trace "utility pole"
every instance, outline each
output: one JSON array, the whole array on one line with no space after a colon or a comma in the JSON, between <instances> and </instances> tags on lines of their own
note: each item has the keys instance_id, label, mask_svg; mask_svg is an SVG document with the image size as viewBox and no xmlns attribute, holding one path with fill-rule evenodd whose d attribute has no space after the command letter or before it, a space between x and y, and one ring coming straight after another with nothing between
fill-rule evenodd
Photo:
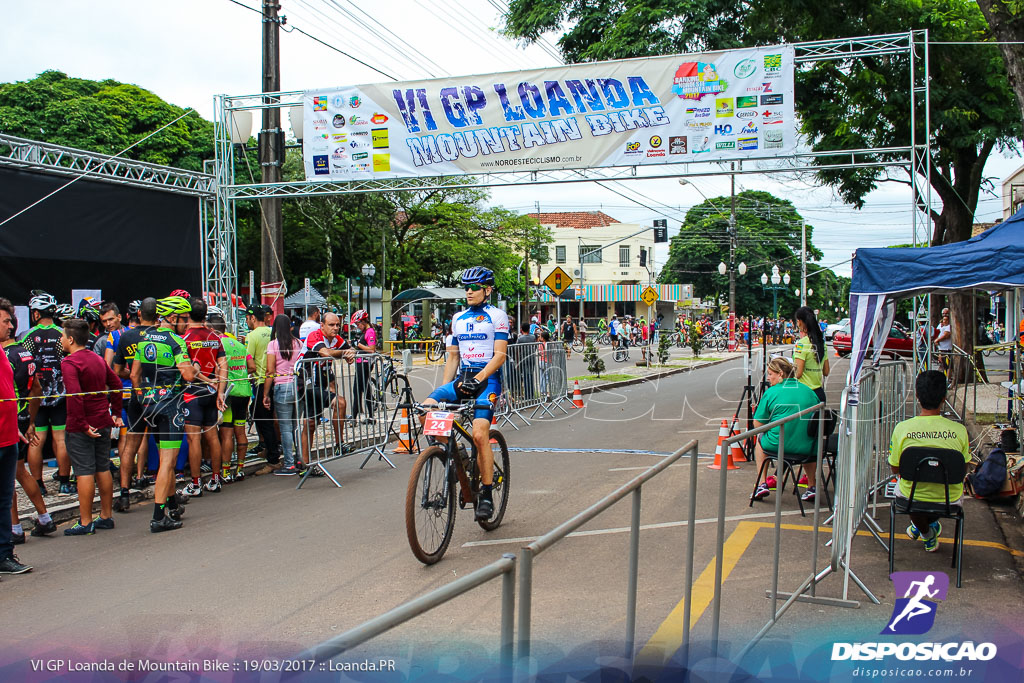
<instances>
[{"instance_id":1,"label":"utility pole","mask_svg":"<svg viewBox=\"0 0 1024 683\"><path fill-rule=\"evenodd\" d=\"M731 162L730 167L732 172L730 176L730 198L731 204L729 222L730 251L729 264L729 339L728 344L729 350L736 350L736 316L735 301L736 297L735 268L735 254L737 247L737 229L735 183L735 162Z\"/></svg>"},{"instance_id":2,"label":"utility pole","mask_svg":"<svg viewBox=\"0 0 1024 683\"><path fill-rule=\"evenodd\" d=\"M283 258L283 241L281 200L277 198L265 198L261 200L261 282L283 282L282 262ZM280 92L280 53L279 30L281 20L278 15L280 7L276 0L264 0L262 26L262 93ZM262 109L262 126L259 137L259 157L262 183L280 182L283 148L279 106ZM264 105L279 104L279 97L263 97Z\"/></svg>"},{"instance_id":3,"label":"utility pole","mask_svg":"<svg viewBox=\"0 0 1024 683\"><path fill-rule=\"evenodd\" d=\"M806 291L807 287L806 250L806 220L801 221L801 278L800 305L805 307L807 299Z\"/></svg>"}]
</instances>

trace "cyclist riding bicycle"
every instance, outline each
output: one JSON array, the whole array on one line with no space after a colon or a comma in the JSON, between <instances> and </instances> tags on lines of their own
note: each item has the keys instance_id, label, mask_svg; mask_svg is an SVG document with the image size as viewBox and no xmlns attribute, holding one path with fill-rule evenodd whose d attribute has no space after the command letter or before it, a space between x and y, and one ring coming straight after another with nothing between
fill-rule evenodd
<instances>
[{"instance_id":1,"label":"cyclist riding bicycle","mask_svg":"<svg viewBox=\"0 0 1024 683\"><path fill-rule=\"evenodd\" d=\"M494 513L492 490L494 465L490 437L491 422L498 399L502 391L500 370L506 359L509 329L509 321L505 312L487 303L494 286L494 272L480 266L467 269L460 276L465 289L468 308L455 316L447 346L448 352L443 385L435 389L423 403L429 405L475 399L473 426L473 439L477 455L481 484L481 491L475 514L476 520L488 520Z\"/></svg>"}]
</instances>

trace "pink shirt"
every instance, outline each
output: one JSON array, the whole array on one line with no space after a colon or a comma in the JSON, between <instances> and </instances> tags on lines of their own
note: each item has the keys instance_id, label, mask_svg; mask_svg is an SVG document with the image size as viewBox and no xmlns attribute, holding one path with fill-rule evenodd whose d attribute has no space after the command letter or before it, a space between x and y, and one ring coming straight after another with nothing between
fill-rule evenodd
<instances>
[{"instance_id":1,"label":"pink shirt","mask_svg":"<svg viewBox=\"0 0 1024 683\"><path fill-rule=\"evenodd\" d=\"M284 358L277 339L270 341L267 347L267 354L275 356L275 374L277 375L274 379L274 384L285 384L294 382L295 379L293 375L296 362L302 358L303 352L303 346L301 340L294 340L294 345L290 359Z\"/></svg>"}]
</instances>

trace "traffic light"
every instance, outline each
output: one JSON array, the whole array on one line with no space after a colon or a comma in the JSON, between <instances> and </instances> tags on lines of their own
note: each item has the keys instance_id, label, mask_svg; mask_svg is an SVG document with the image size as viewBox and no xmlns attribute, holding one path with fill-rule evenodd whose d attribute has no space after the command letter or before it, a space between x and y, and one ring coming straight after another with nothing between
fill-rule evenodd
<instances>
[{"instance_id":1,"label":"traffic light","mask_svg":"<svg viewBox=\"0 0 1024 683\"><path fill-rule=\"evenodd\" d=\"M667 219L657 219L653 221L654 231L654 243L664 243L668 242L667 229Z\"/></svg>"},{"instance_id":2,"label":"traffic light","mask_svg":"<svg viewBox=\"0 0 1024 683\"><path fill-rule=\"evenodd\" d=\"M641 247L640 252L640 267L646 268L647 260L647 250L643 247Z\"/></svg>"}]
</instances>

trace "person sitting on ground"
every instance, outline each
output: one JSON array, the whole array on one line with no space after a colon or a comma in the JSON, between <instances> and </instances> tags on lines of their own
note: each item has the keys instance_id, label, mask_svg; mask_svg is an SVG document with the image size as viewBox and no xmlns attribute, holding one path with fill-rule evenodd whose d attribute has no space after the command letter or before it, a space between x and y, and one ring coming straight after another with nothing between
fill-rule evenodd
<instances>
[{"instance_id":1,"label":"person sitting on ground","mask_svg":"<svg viewBox=\"0 0 1024 683\"><path fill-rule=\"evenodd\" d=\"M971 458L968 434L964 426L941 415L941 409L946 396L947 382L944 374L937 370L928 370L919 374L915 383L915 395L920 407L919 415L898 423L893 430L890 446L889 462L893 474L900 475L899 463L903 452L910 447L918 447L951 449L962 453L965 462L969 462ZM938 521L939 515L926 512L911 512L911 524L905 532L912 540L923 540L925 551L932 552L937 550L941 526ZM919 482L914 489L914 503L940 503L944 509L946 498L946 487L939 483ZM900 476L896 498L897 510L905 511L908 507L910 492L914 483ZM962 505L963 482L954 482L949 485L948 497L951 505Z\"/></svg>"},{"instance_id":2,"label":"person sitting on ground","mask_svg":"<svg viewBox=\"0 0 1024 683\"><path fill-rule=\"evenodd\" d=\"M770 387L764 392L754 414L754 426L758 427L812 407L819 403L819 399L810 388L795 379L793 366L787 358L775 357L768 364L766 374ZM784 457L791 459L815 455L816 442L809 436L807 426L813 415L809 413L786 424ZM760 435L755 446L755 458L759 474L766 458L778 456L780 427L775 427ZM760 500L768 496L776 477L766 477L764 482L760 482L752 495L755 500ZM809 482L813 482L816 474L816 463L812 462L803 465ZM805 501L813 501L815 497L815 487L810 485L800 498Z\"/></svg>"}]
</instances>

